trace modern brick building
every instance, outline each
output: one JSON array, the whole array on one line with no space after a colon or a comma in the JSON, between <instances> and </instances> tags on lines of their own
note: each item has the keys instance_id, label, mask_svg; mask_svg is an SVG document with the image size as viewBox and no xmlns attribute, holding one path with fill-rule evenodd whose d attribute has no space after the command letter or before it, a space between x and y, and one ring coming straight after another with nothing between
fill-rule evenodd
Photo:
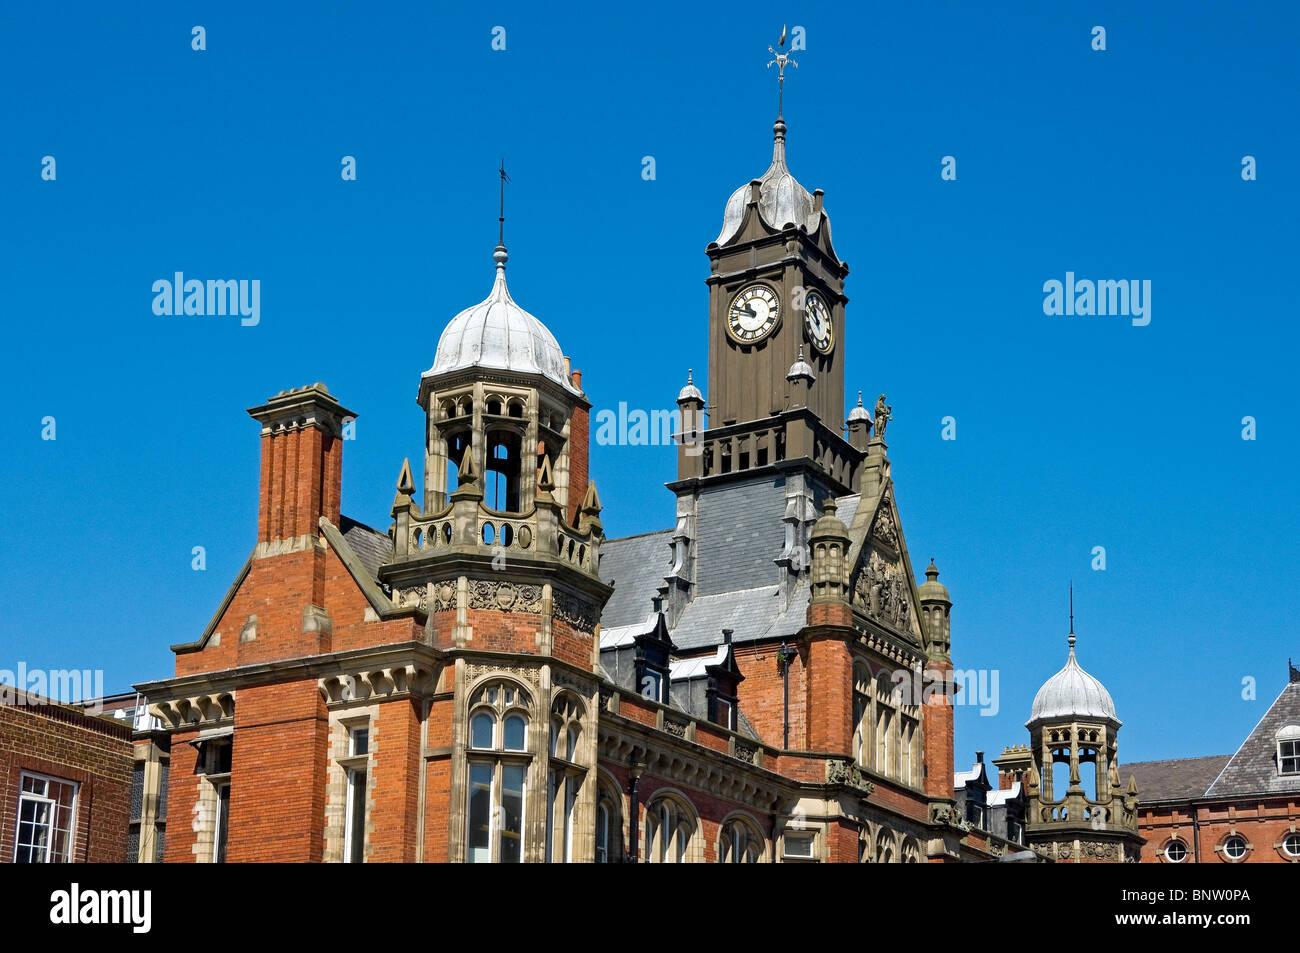
<instances>
[{"instance_id":1,"label":"modern brick building","mask_svg":"<svg viewBox=\"0 0 1300 953\"><path fill-rule=\"evenodd\" d=\"M258 861L945 862L993 859L1018 846L970 823L955 809L949 595L933 562L918 585L904 537L884 435L890 410L882 394L874 418L860 400L844 420L845 265L835 253L821 191L806 192L785 165L786 123L777 117L770 168L727 200L721 234L707 246L709 402L690 379L678 396L678 474L662 532L605 540L600 499L588 468L591 400L549 328L515 302L506 280L507 250L500 241L490 295L447 324L416 394L425 415L422 487L408 462L401 465L388 528L375 529L340 513L345 423L354 416L322 383L282 392L249 411L262 428L257 543L204 632L174 648L175 676L139 686L162 723L170 774L164 816L174 818L163 850L166 862Z\"/></svg>"},{"instance_id":2,"label":"modern brick building","mask_svg":"<svg viewBox=\"0 0 1300 953\"><path fill-rule=\"evenodd\" d=\"M4 692L0 704L0 838L4 861L20 863L121 863L126 857L133 749L131 725L90 713L78 706L58 703L16 690Z\"/></svg>"},{"instance_id":3,"label":"modern brick building","mask_svg":"<svg viewBox=\"0 0 1300 953\"><path fill-rule=\"evenodd\" d=\"M1143 862L1176 863L1300 863L1300 671L1288 663L1288 682L1234 755L1141 762L1131 765L1143 793L1139 805L1140 829L1147 842L1141 854Z\"/></svg>"}]
</instances>

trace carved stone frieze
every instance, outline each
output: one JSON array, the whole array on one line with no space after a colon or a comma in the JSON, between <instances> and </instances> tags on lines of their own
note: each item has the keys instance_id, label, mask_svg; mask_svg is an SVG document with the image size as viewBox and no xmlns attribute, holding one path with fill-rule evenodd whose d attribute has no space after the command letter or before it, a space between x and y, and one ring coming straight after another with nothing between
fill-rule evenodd
<instances>
[{"instance_id":1,"label":"carved stone frieze","mask_svg":"<svg viewBox=\"0 0 1300 953\"><path fill-rule=\"evenodd\" d=\"M558 591L554 593L552 604L552 617L576 629L583 631L592 631L599 620L600 613L595 603L568 593Z\"/></svg>"},{"instance_id":2,"label":"carved stone frieze","mask_svg":"<svg viewBox=\"0 0 1300 953\"><path fill-rule=\"evenodd\" d=\"M896 553L900 551L898 531L894 520L890 501L886 499L879 508L870 535L871 539L883 544Z\"/></svg>"},{"instance_id":3,"label":"carved stone frieze","mask_svg":"<svg viewBox=\"0 0 1300 953\"><path fill-rule=\"evenodd\" d=\"M431 584L431 598L428 602L427 610L432 612L451 611L456 610L456 586L450 581Z\"/></svg>"},{"instance_id":4,"label":"carved stone frieze","mask_svg":"<svg viewBox=\"0 0 1300 953\"><path fill-rule=\"evenodd\" d=\"M910 632L912 608L910 588L901 565L889 563L873 548L860 567L854 584L853 604L871 619L901 632Z\"/></svg>"},{"instance_id":5,"label":"carved stone frieze","mask_svg":"<svg viewBox=\"0 0 1300 953\"><path fill-rule=\"evenodd\" d=\"M540 613L542 609L542 586L506 581L472 580L469 589L469 609L486 609L510 612Z\"/></svg>"},{"instance_id":6,"label":"carved stone frieze","mask_svg":"<svg viewBox=\"0 0 1300 953\"><path fill-rule=\"evenodd\" d=\"M517 665L500 666L477 663L471 663L466 666L467 683L473 683L483 676L490 674L510 676L534 685L539 682L539 671L536 667Z\"/></svg>"}]
</instances>

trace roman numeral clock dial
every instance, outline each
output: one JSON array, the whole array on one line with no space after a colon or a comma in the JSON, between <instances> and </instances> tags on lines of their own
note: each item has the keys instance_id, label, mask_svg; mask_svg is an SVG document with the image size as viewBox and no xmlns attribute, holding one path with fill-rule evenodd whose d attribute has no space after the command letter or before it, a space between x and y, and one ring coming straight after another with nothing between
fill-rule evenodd
<instances>
[{"instance_id":1,"label":"roman numeral clock dial","mask_svg":"<svg viewBox=\"0 0 1300 953\"><path fill-rule=\"evenodd\" d=\"M810 291L805 300L805 330L810 341L816 350L823 354L829 354L834 346L833 325L830 308L819 294Z\"/></svg>"},{"instance_id":2,"label":"roman numeral clock dial","mask_svg":"<svg viewBox=\"0 0 1300 953\"><path fill-rule=\"evenodd\" d=\"M779 298L769 286L762 284L752 284L739 291L731 302L728 313L727 330L732 339L741 344L753 344L766 338L776 326L780 312Z\"/></svg>"}]
</instances>

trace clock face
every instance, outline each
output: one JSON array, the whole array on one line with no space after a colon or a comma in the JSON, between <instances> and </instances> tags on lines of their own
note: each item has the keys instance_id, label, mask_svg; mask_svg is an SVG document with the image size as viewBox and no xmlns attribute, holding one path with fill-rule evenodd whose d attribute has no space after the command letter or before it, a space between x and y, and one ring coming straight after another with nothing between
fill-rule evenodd
<instances>
[{"instance_id":1,"label":"clock face","mask_svg":"<svg viewBox=\"0 0 1300 953\"><path fill-rule=\"evenodd\" d=\"M817 292L810 292L805 298L805 327L809 340L818 351L824 354L829 354L834 345L833 328L831 309Z\"/></svg>"},{"instance_id":2,"label":"clock face","mask_svg":"<svg viewBox=\"0 0 1300 953\"><path fill-rule=\"evenodd\" d=\"M732 338L742 344L756 343L769 335L776 325L779 317L779 300L776 294L769 286L762 284L752 284L742 289L732 300L728 314L727 329Z\"/></svg>"}]
</instances>

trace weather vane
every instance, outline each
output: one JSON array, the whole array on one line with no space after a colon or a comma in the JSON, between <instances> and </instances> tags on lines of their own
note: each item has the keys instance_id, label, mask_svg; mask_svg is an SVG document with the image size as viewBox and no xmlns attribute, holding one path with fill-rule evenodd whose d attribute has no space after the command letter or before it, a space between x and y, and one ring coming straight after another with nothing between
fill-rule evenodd
<instances>
[{"instance_id":1,"label":"weather vane","mask_svg":"<svg viewBox=\"0 0 1300 953\"><path fill-rule=\"evenodd\" d=\"M787 64L798 67L798 63L784 49L786 38L786 26L783 25L781 36L778 42L778 49L769 46L769 51L774 57L767 65L768 69L773 65L778 65L779 104L778 109L778 119L783 115L783 94L784 70Z\"/></svg>"}]
</instances>

